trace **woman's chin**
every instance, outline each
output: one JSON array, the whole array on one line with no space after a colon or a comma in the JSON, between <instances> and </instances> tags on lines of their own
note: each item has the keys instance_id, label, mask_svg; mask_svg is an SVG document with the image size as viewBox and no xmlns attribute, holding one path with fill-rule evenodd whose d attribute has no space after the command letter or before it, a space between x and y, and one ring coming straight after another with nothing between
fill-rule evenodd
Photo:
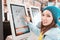
<instances>
[{"instance_id":1,"label":"woman's chin","mask_svg":"<svg viewBox=\"0 0 60 40\"><path fill-rule=\"evenodd\" d=\"M49 24L43 24L43 26L47 26Z\"/></svg>"}]
</instances>

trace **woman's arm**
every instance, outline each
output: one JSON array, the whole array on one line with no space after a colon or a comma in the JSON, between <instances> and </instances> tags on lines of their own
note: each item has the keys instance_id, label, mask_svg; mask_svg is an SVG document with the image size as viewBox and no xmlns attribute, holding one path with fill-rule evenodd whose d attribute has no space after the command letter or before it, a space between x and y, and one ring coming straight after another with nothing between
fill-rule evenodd
<instances>
[{"instance_id":1,"label":"woman's arm","mask_svg":"<svg viewBox=\"0 0 60 40\"><path fill-rule=\"evenodd\" d=\"M34 32L38 37L40 33L40 29L32 24L33 23L29 22L27 23L31 31Z\"/></svg>"},{"instance_id":2,"label":"woman's arm","mask_svg":"<svg viewBox=\"0 0 60 40\"><path fill-rule=\"evenodd\" d=\"M25 22L27 22L27 24L32 32L34 32L38 37L40 33L40 29L32 24L30 21L31 18L28 16L23 17L25 18Z\"/></svg>"}]
</instances>

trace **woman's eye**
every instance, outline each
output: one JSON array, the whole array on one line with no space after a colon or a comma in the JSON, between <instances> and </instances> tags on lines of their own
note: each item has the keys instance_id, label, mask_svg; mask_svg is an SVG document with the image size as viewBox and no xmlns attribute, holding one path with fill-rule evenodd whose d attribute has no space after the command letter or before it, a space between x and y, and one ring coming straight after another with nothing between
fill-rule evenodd
<instances>
[{"instance_id":1,"label":"woman's eye","mask_svg":"<svg viewBox=\"0 0 60 40\"><path fill-rule=\"evenodd\" d=\"M50 15L47 15L47 17L50 17Z\"/></svg>"},{"instance_id":2,"label":"woman's eye","mask_svg":"<svg viewBox=\"0 0 60 40\"><path fill-rule=\"evenodd\" d=\"M44 16L44 14L41 15Z\"/></svg>"}]
</instances>

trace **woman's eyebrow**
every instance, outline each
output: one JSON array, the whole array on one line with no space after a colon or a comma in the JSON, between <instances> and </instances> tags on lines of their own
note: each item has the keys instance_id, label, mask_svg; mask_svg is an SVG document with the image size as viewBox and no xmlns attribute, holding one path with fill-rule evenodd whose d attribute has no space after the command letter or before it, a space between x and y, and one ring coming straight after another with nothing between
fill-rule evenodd
<instances>
[{"instance_id":1,"label":"woman's eyebrow","mask_svg":"<svg viewBox=\"0 0 60 40\"><path fill-rule=\"evenodd\" d=\"M48 16L52 16L50 14L46 14Z\"/></svg>"},{"instance_id":2,"label":"woman's eyebrow","mask_svg":"<svg viewBox=\"0 0 60 40\"><path fill-rule=\"evenodd\" d=\"M48 15L50 14L45 14Z\"/></svg>"}]
</instances>

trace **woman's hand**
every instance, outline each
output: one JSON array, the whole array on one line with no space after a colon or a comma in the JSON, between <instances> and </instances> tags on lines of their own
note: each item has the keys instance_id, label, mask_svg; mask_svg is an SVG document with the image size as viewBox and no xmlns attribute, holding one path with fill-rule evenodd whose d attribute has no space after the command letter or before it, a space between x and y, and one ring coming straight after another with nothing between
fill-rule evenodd
<instances>
[{"instance_id":1,"label":"woman's hand","mask_svg":"<svg viewBox=\"0 0 60 40\"><path fill-rule=\"evenodd\" d=\"M30 17L28 16L24 16L25 20L25 22L28 22L26 23L30 22Z\"/></svg>"}]
</instances>

